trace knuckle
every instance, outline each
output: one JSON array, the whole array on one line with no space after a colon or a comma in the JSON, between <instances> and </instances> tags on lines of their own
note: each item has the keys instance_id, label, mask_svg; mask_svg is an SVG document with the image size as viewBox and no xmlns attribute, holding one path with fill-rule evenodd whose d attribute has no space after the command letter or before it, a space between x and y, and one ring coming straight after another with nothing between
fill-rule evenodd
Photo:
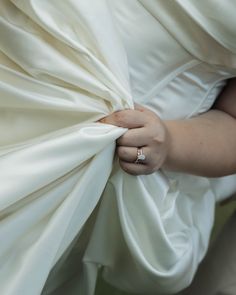
<instances>
[{"instance_id":1,"label":"knuckle","mask_svg":"<svg viewBox=\"0 0 236 295\"><path fill-rule=\"evenodd\" d=\"M155 169L157 168L153 166L154 167L150 167L149 171L148 169L148 174L156 173L155 172L159 169Z\"/></svg>"},{"instance_id":2,"label":"knuckle","mask_svg":"<svg viewBox=\"0 0 236 295\"><path fill-rule=\"evenodd\" d=\"M125 147L121 146L119 146L117 150L118 155L119 157L126 156L127 155L127 151L126 151Z\"/></svg>"},{"instance_id":3,"label":"knuckle","mask_svg":"<svg viewBox=\"0 0 236 295\"><path fill-rule=\"evenodd\" d=\"M153 162L153 161L149 162L148 162L146 166L145 172L146 176L147 174L151 174L157 171L158 170L156 166Z\"/></svg>"},{"instance_id":4,"label":"knuckle","mask_svg":"<svg viewBox=\"0 0 236 295\"><path fill-rule=\"evenodd\" d=\"M130 171L129 166L125 163L126 162L120 161L120 165L123 170L128 173L130 173Z\"/></svg>"},{"instance_id":5,"label":"knuckle","mask_svg":"<svg viewBox=\"0 0 236 295\"><path fill-rule=\"evenodd\" d=\"M147 175L151 174L155 172L155 169L151 168L153 167L149 167L145 169L144 174Z\"/></svg>"},{"instance_id":6,"label":"knuckle","mask_svg":"<svg viewBox=\"0 0 236 295\"><path fill-rule=\"evenodd\" d=\"M118 140L117 138L117 143L118 147L122 147L120 146L124 145L125 139L123 134Z\"/></svg>"},{"instance_id":7,"label":"knuckle","mask_svg":"<svg viewBox=\"0 0 236 295\"><path fill-rule=\"evenodd\" d=\"M123 145L127 145L126 144L129 140L129 132L127 131L117 140L117 144L121 146Z\"/></svg>"},{"instance_id":8,"label":"knuckle","mask_svg":"<svg viewBox=\"0 0 236 295\"><path fill-rule=\"evenodd\" d=\"M127 130L122 136L120 139L124 142L129 138L129 134Z\"/></svg>"},{"instance_id":9,"label":"knuckle","mask_svg":"<svg viewBox=\"0 0 236 295\"><path fill-rule=\"evenodd\" d=\"M159 133L155 135L153 139L153 141L159 144L162 143L164 143L166 139L166 134L164 129L162 128L160 128L158 132Z\"/></svg>"},{"instance_id":10,"label":"knuckle","mask_svg":"<svg viewBox=\"0 0 236 295\"><path fill-rule=\"evenodd\" d=\"M135 175L134 176L141 174L139 173L138 172L138 171L133 168L129 165L129 163L124 162L120 161L120 165L123 170L127 173L131 175Z\"/></svg>"},{"instance_id":11,"label":"knuckle","mask_svg":"<svg viewBox=\"0 0 236 295\"><path fill-rule=\"evenodd\" d=\"M114 113L114 117L115 121L119 124L118 125L122 127L123 126L124 126L126 118L126 117L125 113L121 111L122 112L118 112Z\"/></svg>"}]
</instances>

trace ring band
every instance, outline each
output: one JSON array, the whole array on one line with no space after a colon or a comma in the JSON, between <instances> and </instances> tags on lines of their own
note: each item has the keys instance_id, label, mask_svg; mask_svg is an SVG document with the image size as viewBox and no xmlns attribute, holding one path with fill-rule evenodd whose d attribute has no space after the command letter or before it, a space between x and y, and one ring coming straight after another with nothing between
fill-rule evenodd
<instances>
[{"instance_id":1,"label":"ring band","mask_svg":"<svg viewBox=\"0 0 236 295\"><path fill-rule=\"evenodd\" d=\"M146 157L143 152L143 149L141 148L137 148L137 157L135 161L135 164L139 164L143 162L146 158Z\"/></svg>"}]
</instances>

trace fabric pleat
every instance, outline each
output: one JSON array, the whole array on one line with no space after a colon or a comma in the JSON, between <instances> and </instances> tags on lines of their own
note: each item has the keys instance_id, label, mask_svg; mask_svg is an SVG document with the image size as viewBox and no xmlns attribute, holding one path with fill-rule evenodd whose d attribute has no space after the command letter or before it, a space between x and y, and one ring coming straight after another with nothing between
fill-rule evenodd
<instances>
[{"instance_id":1,"label":"fabric pleat","mask_svg":"<svg viewBox=\"0 0 236 295\"><path fill-rule=\"evenodd\" d=\"M210 109L227 79L236 75L235 28L234 17L229 17L236 5L236 0L224 5L217 1L197 1L87 0L0 0L0 238L0 293L8 295L71 294L94 295L98 270L110 284L127 291L143 294L169 294L177 292L189 285L199 264L206 252L213 223L215 202L236 190L235 176L212 180L206 178L160 170L148 176L130 176L120 169L115 153L115 140L125 133L126 129L99 123L99 119L115 111L133 108L135 102L145 105L155 112L163 119L183 119L198 115Z\"/></svg>"}]
</instances>

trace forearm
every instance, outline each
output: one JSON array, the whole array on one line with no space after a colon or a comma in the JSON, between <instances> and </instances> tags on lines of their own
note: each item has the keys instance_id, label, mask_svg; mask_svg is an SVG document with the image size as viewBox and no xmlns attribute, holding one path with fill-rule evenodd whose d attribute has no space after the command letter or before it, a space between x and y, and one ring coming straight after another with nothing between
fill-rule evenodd
<instances>
[{"instance_id":1,"label":"forearm","mask_svg":"<svg viewBox=\"0 0 236 295\"><path fill-rule=\"evenodd\" d=\"M221 110L212 109L208 112L195 118L185 120L173 121L166 121L165 124L167 128L169 139L169 148L167 157L164 163L163 168L170 170L183 172L210 177L216 177L236 173L236 119L232 116Z\"/></svg>"},{"instance_id":2,"label":"forearm","mask_svg":"<svg viewBox=\"0 0 236 295\"><path fill-rule=\"evenodd\" d=\"M114 113L102 119L100 122L126 128L129 130L117 140L117 152L120 162L121 168L127 172L134 175L149 174L154 172L161 168L176 171L189 173L203 176L214 177L236 173L236 106L235 102L236 94L236 79L232 79L227 85L219 97L213 109L197 117L186 120L163 121L152 111L142 106L136 105L134 110L125 110ZM137 152L140 148L145 156L141 163L137 161Z\"/></svg>"}]
</instances>

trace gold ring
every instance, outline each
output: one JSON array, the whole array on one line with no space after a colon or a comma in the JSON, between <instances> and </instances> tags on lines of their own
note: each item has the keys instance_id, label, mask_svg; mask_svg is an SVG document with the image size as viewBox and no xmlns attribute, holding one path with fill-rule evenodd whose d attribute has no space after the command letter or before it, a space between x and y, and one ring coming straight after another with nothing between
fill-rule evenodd
<instances>
[{"instance_id":1,"label":"gold ring","mask_svg":"<svg viewBox=\"0 0 236 295\"><path fill-rule=\"evenodd\" d=\"M145 162L146 157L143 152L143 149L141 148L137 148L137 157L135 161L136 164L139 164L143 162L144 160Z\"/></svg>"}]
</instances>

